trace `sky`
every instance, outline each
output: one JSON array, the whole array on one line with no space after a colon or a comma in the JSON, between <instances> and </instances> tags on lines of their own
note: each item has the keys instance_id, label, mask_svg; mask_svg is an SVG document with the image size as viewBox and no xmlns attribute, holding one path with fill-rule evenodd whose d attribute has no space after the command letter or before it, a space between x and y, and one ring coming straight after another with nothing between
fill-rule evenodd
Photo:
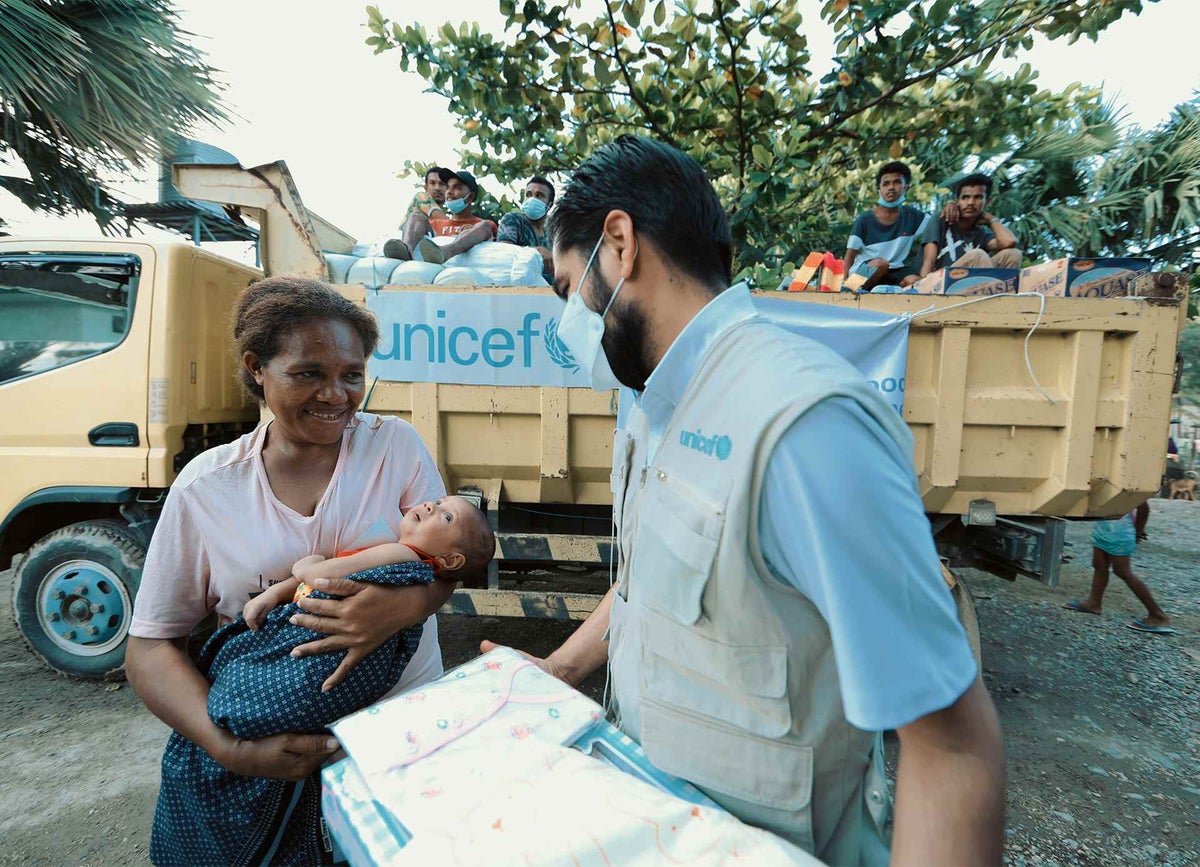
<instances>
[{"instance_id":1,"label":"sky","mask_svg":"<svg viewBox=\"0 0 1200 867\"><path fill-rule=\"evenodd\" d=\"M395 176L407 159L453 165L462 143L441 98L422 92L425 82L415 73L401 73L396 50L376 56L366 44L365 3L337 0L304 7L289 0L176 0L182 22L225 82L224 100L234 118L224 129L196 130L194 137L232 152L245 167L285 159L308 208L363 241L388 235L401 219L417 180ZM1191 64L1165 61L1191 57L1200 23L1200 1L1162 0L1147 4L1139 16L1126 16L1102 33L1098 42L1040 41L1022 58L1040 72L1040 85L1059 90L1074 81L1104 85L1107 96L1126 106L1130 121L1150 127L1166 119L1173 106L1189 98L1200 81L1176 71ZM446 21L479 21L480 29L498 31L502 23L496 0L459 0L443 5L401 0L377 0L384 15L394 20L421 22L431 31ZM95 223L86 217L58 218L30 213L0 191L0 212L14 234L95 235ZM799 0L817 70L832 53L832 38L818 15L820 0ZM146 169L141 182L121 182L117 190L126 201L154 201L156 169ZM480 179L495 195L505 191L496 179Z\"/></svg>"}]
</instances>

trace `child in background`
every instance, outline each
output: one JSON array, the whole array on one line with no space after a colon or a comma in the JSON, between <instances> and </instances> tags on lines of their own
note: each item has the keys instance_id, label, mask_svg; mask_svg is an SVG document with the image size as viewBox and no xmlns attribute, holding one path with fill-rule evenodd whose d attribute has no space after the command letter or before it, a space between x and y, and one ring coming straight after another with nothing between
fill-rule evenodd
<instances>
[{"instance_id":1,"label":"child in background","mask_svg":"<svg viewBox=\"0 0 1200 867\"><path fill-rule=\"evenodd\" d=\"M1084 601L1072 600L1062 606L1070 610L1097 615L1102 613L1102 599L1108 583L1110 569L1122 579L1147 610L1146 616L1126 624L1130 629L1155 634L1174 634L1175 630L1169 627L1170 619L1158 605L1145 583L1132 572L1131 557L1136 550L1137 542L1146 538L1145 528L1149 517L1149 505L1144 503L1137 510L1117 519L1097 521L1093 529L1093 577L1090 595Z\"/></svg>"}]
</instances>

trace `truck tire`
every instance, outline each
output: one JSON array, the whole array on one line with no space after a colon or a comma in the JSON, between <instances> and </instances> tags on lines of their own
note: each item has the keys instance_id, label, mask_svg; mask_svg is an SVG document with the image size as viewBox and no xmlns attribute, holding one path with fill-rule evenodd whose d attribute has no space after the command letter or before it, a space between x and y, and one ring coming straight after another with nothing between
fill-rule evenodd
<instances>
[{"instance_id":1,"label":"truck tire","mask_svg":"<svg viewBox=\"0 0 1200 867\"><path fill-rule=\"evenodd\" d=\"M65 675L87 679L121 679L132 606L140 581L146 550L145 543L131 528L117 520L92 520L66 526L39 539L21 560L14 577L13 609L18 629L32 650L50 667Z\"/></svg>"},{"instance_id":2,"label":"truck tire","mask_svg":"<svg viewBox=\"0 0 1200 867\"><path fill-rule=\"evenodd\" d=\"M955 603L957 616L965 631L978 668L982 671L981 636L977 616L975 599L969 587L961 577L956 575L956 582L951 591Z\"/></svg>"}]
</instances>

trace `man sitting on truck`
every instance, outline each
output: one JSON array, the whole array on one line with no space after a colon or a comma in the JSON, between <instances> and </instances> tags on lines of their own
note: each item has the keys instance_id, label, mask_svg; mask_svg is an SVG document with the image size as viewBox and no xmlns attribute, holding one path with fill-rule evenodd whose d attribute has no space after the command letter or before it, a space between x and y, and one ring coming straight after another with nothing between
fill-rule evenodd
<instances>
[{"instance_id":1,"label":"man sitting on truck","mask_svg":"<svg viewBox=\"0 0 1200 867\"><path fill-rule=\"evenodd\" d=\"M923 259L920 271L921 278L942 267L1021 268L1022 255L1013 232L986 210L993 183L988 176L976 173L968 175L953 185L955 199L945 206L940 219L928 221L923 237Z\"/></svg>"},{"instance_id":2,"label":"man sitting on truck","mask_svg":"<svg viewBox=\"0 0 1200 867\"><path fill-rule=\"evenodd\" d=\"M482 241L495 240L497 227L495 222L473 215L472 208L478 198L479 188L474 176L468 171L439 168L438 173L447 186L443 207L448 216L444 218L430 217L419 211L410 213L405 223L401 239L392 238L384 245L383 252L386 257L402 260L412 259L414 250L419 252L423 261L443 264L447 259L464 252ZM448 243L440 244L434 241L435 237L453 238Z\"/></svg>"},{"instance_id":3,"label":"man sitting on truck","mask_svg":"<svg viewBox=\"0 0 1200 867\"><path fill-rule=\"evenodd\" d=\"M904 204L905 195L912 178L911 170L904 162L894 161L884 165L876 175L878 199L872 209L859 215L852 228L845 257L846 274L856 273L867 278L861 291L868 291L881 284L907 287L918 280L916 263L911 262L915 240L921 237L932 217L913 206Z\"/></svg>"},{"instance_id":4,"label":"man sitting on truck","mask_svg":"<svg viewBox=\"0 0 1200 867\"><path fill-rule=\"evenodd\" d=\"M427 169L424 176L423 187L417 191L412 200L406 214L406 218L413 213L419 212L430 218L445 218L443 207L446 191L446 185L440 176L441 168L433 164Z\"/></svg>"},{"instance_id":5,"label":"man sitting on truck","mask_svg":"<svg viewBox=\"0 0 1200 867\"><path fill-rule=\"evenodd\" d=\"M536 249L543 258L543 278L552 286L554 279L553 261L545 229L546 216L555 196L555 188L551 182L540 176L533 176L526 185L521 209L507 214L500 220L496 241Z\"/></svg>"}]
</instances>

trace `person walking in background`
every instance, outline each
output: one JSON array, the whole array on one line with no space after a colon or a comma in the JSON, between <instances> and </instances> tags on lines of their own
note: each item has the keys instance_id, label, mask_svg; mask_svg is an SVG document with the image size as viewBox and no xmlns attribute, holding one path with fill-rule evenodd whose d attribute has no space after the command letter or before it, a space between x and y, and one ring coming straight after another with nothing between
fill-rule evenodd
<instances>
[{"instance_id":1,"label":"person walking in background","mask_svg":"<svg viewBox=\"0 0 1200 867\"><path fill-rule=\"evenodd\" d=\"M1132 572L1131 559L1138 542L1146 538L1145 530L1149 515L1149 505L1144 503L1135 510L1117 519L1097 521L1093 529L1093 577L1090 595L1083 601L1071 600L1062 607L1075 611L1098 615L1102 613L1102 599L1108 584L1110 568L1125 583L1147 610L1147 615L1141 619L1136 618L1126 625L1133 630L1155 634L1174 634L1175 630L1169 627L1170 619L1158 605L1146 584Z\"/></svg>"}]
</instances>

